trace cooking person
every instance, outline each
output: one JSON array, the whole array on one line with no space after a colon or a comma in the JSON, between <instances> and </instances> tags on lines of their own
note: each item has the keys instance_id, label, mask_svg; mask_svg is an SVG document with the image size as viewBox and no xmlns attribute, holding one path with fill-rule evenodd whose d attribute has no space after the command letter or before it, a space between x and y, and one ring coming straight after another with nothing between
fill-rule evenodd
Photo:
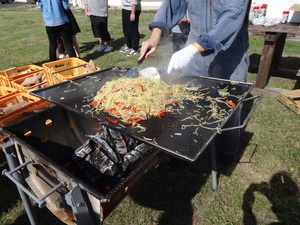
<instances>
[{"instance_id":1,"label":"cooking person","mask_svg":"<svg viewBox=\"0 0 300 225\"><path fill-rule=\"evenodd\" d=\"M248 15L251 3L251 0L232 0L228 1L220 0L164 0L161 6L149 27L153 31L150 37L147 41L143 42L139 59L143 57L147 58L157 50L159 42L162 36L168 35L170 31L185 15L188 9L190 20L190 31L185 48L173 54L169 63L167 70L168 73L174 73L180 71L190 75L212 77L247 82L249 61L248 50ZM225 132L220 135L220 147L219 151L221 156L220 160L224 164L231 164L233 161L233 156L237 153L240 136L240 129ZM225 127L232 127L240 124L241 107L239 107L227 123Z\"/></svg>"}]
</instances>

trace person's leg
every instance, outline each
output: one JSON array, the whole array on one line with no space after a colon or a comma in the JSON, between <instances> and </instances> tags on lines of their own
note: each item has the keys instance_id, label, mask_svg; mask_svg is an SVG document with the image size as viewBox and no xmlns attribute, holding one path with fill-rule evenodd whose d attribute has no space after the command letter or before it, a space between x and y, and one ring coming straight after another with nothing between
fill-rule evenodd
<instances>
[{"instance_id":1,"label":"person's leg","mask_svg":"<svg viewBox=\"0 0 300 225\"><path fill-rule=\"evenodd\" d=\"M46 31L48 36L49 44L49 59L50 61L54 61L58 58L56 56L57 42L58 37L59 39L59 34L56 29L56 27L47 27L46 25Z\"/></svg>"},{"instance_id":2,"label":"person's leg","mask_svg":"<svg viewBox=\"0 0 300 225\"><path fill-rule=\"evenodd\" d=\"M56 27L59 29L60 33L60 35L62 38L68 53L69 57L76 57L76 53L74 47L73 49L72 37L71 32L72 34L71 25L70 23L67 23L63 25Z\"/></svg>"},{"instance_id":3,"label":"person's leg","mask_svg":"<svg viewBox=\"0 0 300 225\"><path fill-rule=\"evenodd\" d=\"M130 21L130 25L129 27L132 38L132 46L133 50L138 51L140 38L139 27L139 19L141 12L140 10L135 12L135 21Z\"/></svg>"},{"instance_id":4,"label":"person's leg","mask_svg":"<svg viewBox=\"0 0 300 225\"><path fill-rule=\"evenodd\" d=\"M129 28L130 24L130 13L132 13L128 10L126 10L122 9L122 23L124 38L125 36L126 46L131 49L132 49L132 41L130 32Z\"/></svg>"},{"instance_id":5,"label":"person's leg","mask_svg":"<svg viewBox=\"0 0 300 225\"><path fill-rule=\"evenodd\" d=\"M100 27L102 36L101 36L104 41L105 41L107 45L105 49L104 48L104 52L106 52L107 53L112 51L113 49L112 44L112 40L110 34L108 30L108 17L101 17L101 21L100 25L101 25Z\"/></svg>"},{"instance_id":6,"label":"person's leg","mask_svg":"<svg viewBox=\"0 0 300 225\"><path fill-rule=\"evenodd\" d=\"M79 59L80 57L80 50L79 45L75 34L74 36L73 34L72 39L73 47L75 48L76 54Z\"/></svg>"},{"instance_id":7,"label":"person's leg","mask_svg":"<svg viewBox=\"0 0 300 225\"><path fill-rule=\"evenodd\" d=\"M58 53L61 54L65 54L65 50L62 39L60 38L62 37L58 37L57 41Z\"/></svg>"}]
</instances>

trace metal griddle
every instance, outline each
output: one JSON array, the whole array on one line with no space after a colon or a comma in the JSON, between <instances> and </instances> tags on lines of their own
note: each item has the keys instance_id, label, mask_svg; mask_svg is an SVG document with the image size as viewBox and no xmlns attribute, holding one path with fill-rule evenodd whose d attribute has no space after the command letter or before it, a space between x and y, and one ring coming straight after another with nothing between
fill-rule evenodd
<instances>
[{"instance_id":1,"label":"metal griddle","mask_svg":"<svg viewBox=\"0 0 300 225\"><path fill-rule=\"evenodd\" d=\"M156 147L161 150L176 157L190 161L195 161L198 157L207 147L234 112L236 108L232 109L222 101L218 102L218 106L226 112L226 116L221 120L210 118L211 114L209 110L210 101L207 100L211 97L215 98L220 96L218 91L227 88L231 96L238 96L238 98L234 97L229 97L225 99L231 100L238 106L248 96L254 84L241 82L232 82L225 80L212 78L177 75L163 75L161 79L170 84L172 83L191 84L202 86L195 92L205 93L204 98L200 100L195 104L189 101L183 101L184 109L179 113L167 113L163 118L153 118L139 123L147 129L143 132L139 129L123 123L115 124L110 123L106 118L107 116L111 117L107 113L95 114L90 113L89 103L91 103L98 90L108 81L124 77L129 68L123 67L112 67L88 75L31 92L31 94L56 104L80 114L92 117L100 122L99 124L104 125L117 130ZM205 127L199 126L189 126L199 124L198 119L206 122ZM197 115L197 119L183 120L191 115Z\"/></svg>"}]
</instances>

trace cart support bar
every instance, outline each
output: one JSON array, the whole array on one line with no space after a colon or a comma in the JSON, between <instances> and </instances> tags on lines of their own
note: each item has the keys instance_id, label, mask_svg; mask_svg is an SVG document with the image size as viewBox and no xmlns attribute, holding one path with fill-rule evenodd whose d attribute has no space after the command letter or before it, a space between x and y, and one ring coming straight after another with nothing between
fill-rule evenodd
<instances>
[{"instance_id":1,"label":"cart support bar","mask_svg":"<svg viewBox=\"0 0 300 225\"><path fill-rule=\"evenodd\" d=\"M54 192L60 188L60 187L64 184L60 183L54 187L47 193L40 198L37 197L33 194L23 185L16 179L12 176L12 174L20 170L29 164L33 162L32 161L28 161L20 165L14 169L10 171L9 171L6 169L2 171L2 175L4 175L10 179L13 183L30 197L37 203L40 208L41 208L45 207L46 203L44 200L45 199Z\"/></svg>"}]
</instances>

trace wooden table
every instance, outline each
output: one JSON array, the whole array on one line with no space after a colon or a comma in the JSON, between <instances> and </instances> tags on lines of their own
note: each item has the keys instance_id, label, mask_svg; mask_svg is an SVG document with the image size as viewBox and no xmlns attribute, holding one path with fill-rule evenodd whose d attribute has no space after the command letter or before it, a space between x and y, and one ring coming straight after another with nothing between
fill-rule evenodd
<instances>
[{"instance_id":1,"label":"wooden table","mask_svg":"<svg viewBox=\"0 0 300 225\"><path fill-rule=\"evenodd\" d=\"M265 27L261 25L249 25L249 32L264 32L264 44L262 52L259 66L258 73L255 85L256 88L263 88L267 85L269 78L271 69L278 69L284 47L287 34L291 34L300 35L300 24L296 23L289 23L285 24L279 24L275 26L269 27Z\"/></svg>"}]
</instances>

